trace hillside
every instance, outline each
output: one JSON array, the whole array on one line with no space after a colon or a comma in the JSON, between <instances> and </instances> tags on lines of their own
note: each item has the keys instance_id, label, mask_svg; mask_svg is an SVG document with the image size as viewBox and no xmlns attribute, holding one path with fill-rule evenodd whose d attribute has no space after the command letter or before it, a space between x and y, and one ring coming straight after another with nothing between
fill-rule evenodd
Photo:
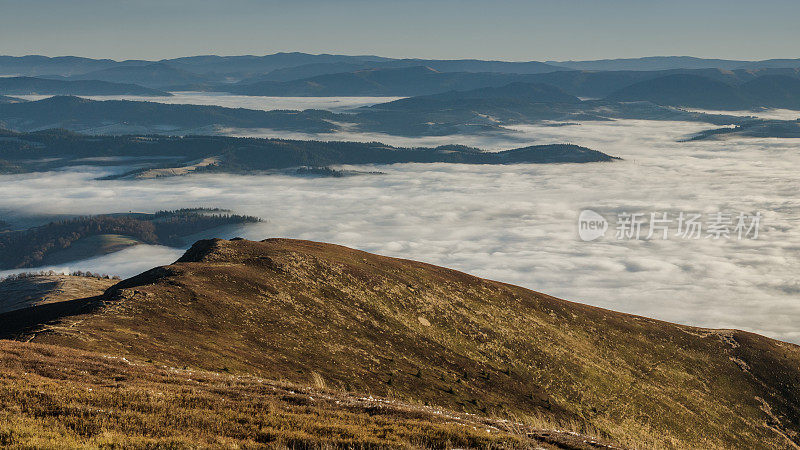
<instances>
[{"instance_id":1,"label":"hillside","mask_svg":"<svg viewBox=\"0 0 800 450\"><path fill-rule=\"evenodd\" d=\"M129 66L113 67L78 75L71 76L70 80L97 80L116 83L133 83L156 88L162 88L174 85L197 83L201 83L209 80L209 78L163 63L155 63L141 66Z\"/></svg>"},{"instance_id":2,"label":"hillside","mask_svg":"<svg viewBox=\"0 0 800 450\"><path fill-rule=\"evenodd\" d=\"M68 263L118 251L128 247L145 243L178 247L189 244L184 242L185 237L227 226L258 222L257 217L236 215L224 210L199 208L157 212L153 214L136 213L90 216L67 219L27 229L0 233L0 269L11 269Z\"/></svg>"},{"instance_id":3,"label":"hillside","mask_svg":"<svg viewBox=\"0 0 800 450\"><path fill-rule=\"evenodd\" d=\"M737 84L748 81L760 75L774 72L797 77L797 72L791 69L781 70L738 70L732 71L717 69L670 69L668 70L633 70L593 71L581 70L546 73L527 76L526 81L547 84L558 87L568 93L579 97L596 98L603 98L621 89L639 82L680 74L700 76L730 84Z\"/></svg>"},{"instance_id":4,"label":"hillside","mask_svg":"<svg viewBox=\"0 0 800 450\"><path fill-rule=\"evenodd\" d=\"M151 61L135 60L119 61L73 57L48 57L33 55L20 57L0 56L0 74L33 76L42 75L81 76L94 72L93 77L113 77L118 80L134 71L101 72L110 69L162 65L201 77L242 79L266 74L275 71L310 65L322 66L331 65L330 69L317 70L317 74L343 72L342 67L357 69L429 66L439 71L460 72L494 72L528 74L569 69L534 61L524 62L490 61L469 59L455 60L407 59L395 59L370 55L311 54L296 52L280 52L263 56L247 55L231 56L203 55Z\"/></svg>"},{"instance_id":5,"label":"hillside","mask_svg":"<svg viewBox=\"0 0 800 450\"><path fill-rule=\"evenodd\" d=\"M524 289L417 262L383 257L333 245L273 238L262 242L213 240L197 242L179 261L124 281L109 289L101 301L89 300L58 311L61 318L42 328L33 322L5 321L6 333L20 332L23 339L178 367L245 374L303 384L320 385L496 417L544 415L554 422L574 421L621 442L657 447L791 448L800 442L800 395L795 388L800 382L800 347L735 330L711 330L673 324L577 304Z\"/></svg>"},{"instance_id":6,"label":"hillside","mask_svg":"<svg viewBox=\"0 0 800 450\"><path fill-rule=\"evenodd\" d=\"M747 118L693 113L653 104L635 104L612 101L580 101L556 87L535 83L512 83L501 86L462 91L451 91L435 97L414 97L376 105L349 113L336 113L319 110L277 110L267 111L225 107L132 101L96 101L74 97L52 97L43 100L8 104L0 103L0 127L20 131L32 131L59 128L90 134L115 135L140 134L202 135L230 133L232 129L250 128L311 133L333 133L339 131L381 132L403 136L428 136L506 132L505 125L530 124L546 120L567 122L621 118L651 120L701 121L721 125L738 123Z\"/></svg>"},{"instance_id":7,"label":"hillside","mask_svg":"<svg viewBox=\"0 0 800 450\"><path fill-rule=\"evenodd\" d=\"M22 309L77 299L98 296L102 294L109 287L117 283L119 279L89 276L54 274L27 274L25 275L0 279L0 314Z\"/></svg>"},{"instance_id":8,"label":"hillside","mask_svg":"<svg viewBox=\"0 0 800 450\"><path fill-rule=\"evenodd\" d=\"M230 56L207 55L183 57L161 60L160 62L191 72L206 75L223 74L230 76L248 77L266 73L276 70L310 64L352 64L369 63L389 60L390 58L368 55L311 54L299 52L280 52L261 56L250 55Z\"/></svg>"},{"instance_id":9,"label":"hillside","mask_svg":"<svg viewBox=\"0 0 800 450\"><path fill-rule=\"evenodd\" d=\"M359 122L361 129L411 136L426 135L445 135L494 133L508 131L507 126L552 122L569 123L623 119L678 121L692 121L725 125L747 122L753 118L692 112L649 102L622 102L598 100L581 101L556 87L537 83L513 83L499 88L486 88L464 91L452 91L440 94L407 98L360 108L358 113L352 120Z\"/></svg>"},{"instance_id":10,"label":"hillside","mask_svg":"<svg viewBox=\"0 0 800 450\"><path fill-rule=\"evenodd\" d=\"M434 94L454 89L466 90L489 86L499 86L524 79L522 75L497 73L443 72L427 66L414 66L397 68L368 68L360 70L318 75L307 78L285 81L264 81L224 86L220 86L219 89L238 94L272 96L410 96Z\"/></svg>"},{"instance_id":11,"label":"hillside","mask_svg":"<svg viewBox=\"0 0 800 450\"><path fill-rule=\"evenodd\" d=\"M602 152L575 145L565 144L537 145L495 152L457 145L409 148L388 146L377 142L311 141L203 136L172 137L162 136L88 136L60 130L52 130L30 133L17 133L0 130L0 161L5 160L6 166L0 165L0 173L5 169L11 172L51 170L72 165L109 164L106 160L111 157L111 164L120 164L119 158L133 158L140 167L127 172L110 175L104 178L151 178L203 172L245 173L259 171L276 171L300 167L323 167L333 165L416 163L509 164L581 163L613 161L617 159ZM107 158L97 162L92 158Z\"/></svg>"},{"instance_id":12,"label":"hillside","mask_svg":"<svg viewBox=\"0 0 800 450\"><path fill-rule=\"evenodd\" d=\"M147 88L136 84L126 83L126 84L94 80L80 81L60 80L26 77L0 77L0 94L13 95L28 95L32 94L47 95L120 95L155 96L172 96L168 92Z\"/></svg>"},{"instance_id":13,"label":"hillside","mask_svg":"<svg viewBox=\"0 0 800 450\"><path fill-rule=\"evenodd\" d=\"M653 56L651 57L610 59L582 61L547 61L548 64L579 70L606 71L631 70L642 71L684 69L701 69L712 68L726 70L755 70L773 68L795 68L800 67L800 59L775 59L755 61L733 60L691 57L687 56Z\"/></svg>"},{"instance_id":14,"label":"hillside","mask_svg":"<svg viewBox=\"0 0 800 450\"><path fill-rule=\"evenodd\" d=\"M17 98L1 95L0 96L0 103L16 103L24 101L22 100Z\"/></svg>"},{"instance_id":15,"label":"hillside","mask_svg":"<svg viewBox=\"0 0 800 450\"><path fill-rule=\"evenodd\" d=\"M609 59L580 61L549 61L547 63L577 70L608 71L630 70L637 71L645 71L679 69L698 69L715 68L729 70L740 68L756 62L748 61L700 58L684 56L655 56L651 57Z\"/></svg>"},{"instance_id":16,"label":"hillside","mask_svg":"<svg viewBox=\"0 0 800 450\"><path fill-rule=\"evenodd\" d=\"M800 79L794 77L783 75L765 75L749 81L741 85L741 89L751 97L766 106L777 108L796 109L800 109Z\"/></svg>"},{"instance_id":17,"label":"hillside","mask_svg":"<svg viewBox=\"0 0 800 450\"><path fill-rule=\"evenodd\" d=\"M449 71L444 67L427 64L409 67L405 67L395 62L347 64L314 64L283 69L246 79L237 84L213 84L205 86L203 90L221 90L250 95L299 96L381 95L400 96L426 95L442 93L452 90L467 90L485 87L496 87L515 82L548 84L559 88L569 94L589 98L603 98L621 89L637 83L673 75L690 75L699 76L732 85L738 85L762 76L778 75L800 79L800 70L793 68L773 68L724 70L716 68L690 69L589 71L585 70L565 70L525 73L494 71ZM374 81L370 79L380 74L408 74L408 78L399 76L392 77L384 76L384 80ZM430 72L426 75L422 68Z\"/></svg>"},{"instance_id":18,"label":"hillside","mask_svg":"<svg viewBox=\"0 0 800 450\"><path fill-rule=\"evenodd\" d=\"M108 59L95 59L71 56L49 57L40 55L12 56L6 56L0 56L0 74L17 76L18 75L26 76L57 75L66 76L111 67L121 63Z\"/></svg>"},{"instance_id":19,"label":"hillside","mask_svg":"<svg viewBox=\"0 0 800 450\"><path fill-rule=\"evenodd\" d=\"M586 450L611 447L596 439L571 432L555 431L548 422L522 423L475 416L363 394L359 395L318 386L305 386L267 380L257 377L170 367L147 361L134 361L107 355L76 351L61 347L0 341L0 445L7 447L68 448L85 447L164 448L253 447L284 448L526 448Z\"/></svg>"},{"instance_id":20,"label":"hillside","mask_svg":"<svg viewBox=\"0 0 800 450\"><path fill-rule=\"evenodd\" d=\"M695 69L638 70L593 71L575 70L545 71L538 73L448 71L435 69L431 66L395 67L396 62L376 64L314 64L283 69L245 79L236 84L224 83L213 83L186 85L191 90L224 91L247 95L294 96L409 96L438 94L453 90L458 91L501 86L511 83L547 84L561 89L568 94L586 98L604 98L619 90L637 83L674 75L689 75L702 77L736 86L762 76L783 76L800 80L800 68L769 68L724 70L716 68ZM378 74L384 74L382 81L371 80ZM387 77L388 74L408 74L408 76Z\"/></svg>"},{"instance_id":21,"label":"hillside","mask_svg":"<svg viewBox=\"0 0 800 450\"><path fill-rule=\"evenodd\" d=\"M582 101L574 96L568 94L556 87L540 83L533 83L516 82L497 87L485 87L468 90L456 90L435 94L400 99L366 108L364 110L385 110L394 109L413 110L437 108L447 108L452 107L454 103L487 100L511 100L522 103L553 103L578 104Z\"/></svg>"},{"instance_id":22,"label":"hillside","mask_svg":"<svg viewBox=\"0 0 800 450\"><path fill-rule=\"evenodd\" d=\"M705 130L695 134L687 139L695 141L700 140L718 140L741 137L795 139L800 138L800 119L794 121L784 120L773 120L753 121L732 127L728 127Z\"/></svg>"},{"instance_id":23,"label":"hillside","mask_svg":"<svg viewBox=\"0 0 800 450\"><path fill-rule=\"evenodd\" d=\"M608 96L605 100L622 102L635 101L648 101L656 104L711 109L739 110L751 108L754 104L737 88L722 82L695 75L677 74L640 82L621 89Z\"/></svg>"},{"instance_id":24,"label":"hillside","mask_svg":"<svg viewBox=\"0 0 800 450\"><path fill-rule=\"evenodd\" d=\"M637 101L648 101L656 104L710 109L731 110L739 110L759 108L800 108L800 79L793 76L778 74L765 74L739 84L731 84L701 76L686 74L675 74L632 84L617 91L608 96L605 100L622 102Z\"/></svg>"},{"instance_id":25,"label":"hillside","mask_svg":"<svg viewBox=\"0 0 800 450\"><path fill-rule=\"evenodd\" d=\"M325 119L337 117L332 113L316 110L298 111L267 111L195 105L113 100L97 101L74 97L59 96L41 100L21 103L0 104L0 126L22 131L27 131L50 128L60 128L82 131L92 130L104 134L150 133L169 132L184 134L206 128L222 127L265 128L310 132L331 132L336 128Z\"/></svg>"}]
</instances>

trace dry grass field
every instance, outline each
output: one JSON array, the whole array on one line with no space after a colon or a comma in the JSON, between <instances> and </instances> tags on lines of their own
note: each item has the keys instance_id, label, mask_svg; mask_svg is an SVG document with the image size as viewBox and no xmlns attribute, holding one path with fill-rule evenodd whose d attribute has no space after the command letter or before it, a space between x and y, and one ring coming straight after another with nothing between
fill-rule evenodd
<instances>
[{"instance_id":1,"label":"dry grass field","mask_svg":"<svg viewBox=\"0 0 800 450\"><path fill-rule=\"evenodd\" d=\"M252 377L164 366L153 362L136 362L121 358L44 345L6 341L0 341L0 445L6 448L199 448L521 448L567 448L578 449L609 448L596 440L571 433L540 429L528 424L486 418L365 395L359 396L321 387L306 387Z\"/></svg>"},{"instance_id":2,"label":"dry grass field","mask_svg":"<svg viewBox=\"0 0 800 450\"><path fill-rule=\"evenodd\" d=\"M795 448L800 442L800 347L744 332L689 327L573 303L521 288L418 262L383 257L330 244L281 239L258 241L199 240L176 264L157 268L114 285L101 297L75 300L5 321L5 336L27 341L171 367L186 368L186 373L221 374L244 380L273 380L269 386L310 386L350 398L372 395L419 408L440 408L488 421L505 419L541 428L562 428L602 438L630 448ZM90 439L101 439L106 431L117 437L145 435L143 429L205 429L204 418L215 417L210 424L239 423L240 409L209 394L196 402L212 410L178 419L180 425L163 425L159 418L136 411L155 407L137 405L135 376L120 374L120 380L97 382L109 388L108 399L132 397L116 407L120 418L99 420L93 413L71 413L75 426L95 430ZM449 429L453 423L428 420L437 414L397 429L357 432L358 447L370 442L403 446L460 447L526 446L525 432ZM271 433L277 443L293 442L294 430L302 430L315 445L338 445L321 424L361 423L362 415L310 420L311 415ZM45 381L69 403L86 404L92 395L70 384ZM159 405L166 410L178 411L189 401L180 396L195 385L175 375L175 396ZM230 442L257 442L252 430L272 427L265 418ZM214 439L232 434L212 426L208 434L185 439ZM424 438L407 430L425 430L434 425L442 439ZM329 404L326 414L352 414ZM261 416L243 406L247 422ZM46 396L35 402L13 401L24 404L50 404Z\"/></svg>"}]
</instances>

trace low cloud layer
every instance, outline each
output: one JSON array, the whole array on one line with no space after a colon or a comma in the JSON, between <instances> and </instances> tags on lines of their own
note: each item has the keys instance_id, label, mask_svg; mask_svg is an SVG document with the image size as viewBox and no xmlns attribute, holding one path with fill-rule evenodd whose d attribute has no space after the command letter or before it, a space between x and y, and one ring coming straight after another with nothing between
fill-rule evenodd
<instances>
[{"instance_id":1,"label":"low cloud layer","mask_svg":"<svg viewBox=\"0 0 800 450\"><path fill-rule=\"evenodd\" d=\"M121 100L144 101L172 104L212 105L233 108L242 108L258 110L307 109L320 109L339 112L359 107L397 100L403 97L272 97L235 95L223 93L193 92L174 92L172 96L143 96L121 95L86 96L81 97L99 101L108 100ZM50 95L17 95L16 97L28 100L39 100L51 97Z\"/></svg>"},{"instance_id":2,"label":"low cloud layer","mask_svg":"<svg viewBox=\"0 0 800 450\"><path fill-rule=\"evenodd\" d=\"M76 271L87 271L98 274L119 275L127 277L143 272L159 265L167 264L176 260L183 254L185 250L156 245L138 245L113 253L73 263L45 266L32 269L10 270L0 271L0 278L23 271L47 271L51 270L58 273L70 273Z\"/></svg>"},{"instance_id":3,"label":"low cloud layer","mask_svg":"<svg viewBox=\"0 0 800 450\"><path fill-rule=\"evenodd\" d=\"M689 111L711 114L731 115L742 116L752 116L764 119L775 120L795 120L800 118L800 111L784 109L774 109L766 108L761 110L751 111L753 110L737 111L709 110L687 108L683 108Z\"/></svg>"},{"instance_id":4,"label":"low cloud layer","mask_svg":"<svg viewBox=\"0 0 800 450\"><path fill-rule=\"evenodd\" d=\"M205 206L229 207L239 213L258 215L268 221L229 232L252 239L292 237L337 243L387 255L416 259L523 286L571 300L677 322L712 327L744 329L800 343L800 282L800 231L800 181L796 174L800 159L795 140L747 139L677 143L677 139L708 127L704 124L644 121L616 121L560 127L521 126L514 137L456 137L413 139L395 138L404 145L442 143L470 144L493 149L552 142L574 142L626 159L615 163L498 166L405 164L379 167L386 175L329 179L280 176L197 175L155 180L96 181L92 179L109 169L83 168L34 176L10 175L0 177L0 206L13 218L21 214L89 214ZM577 236L577 214L588 207L610 218L621 212L761 212L763 216L759 240L691 240L617 241L611 229L603 240L583 242ZM160 248L144 247L74 265L69 268L132 275L143 268L169 263L180 253Z\"/></svg>"}]
</instances>

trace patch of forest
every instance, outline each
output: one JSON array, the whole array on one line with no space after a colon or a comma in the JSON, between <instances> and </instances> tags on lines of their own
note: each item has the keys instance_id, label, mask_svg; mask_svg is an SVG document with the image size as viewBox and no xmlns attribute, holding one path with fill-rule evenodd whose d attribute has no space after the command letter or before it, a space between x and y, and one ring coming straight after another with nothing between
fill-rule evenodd
<instances>
[{"instance_id":1,"label":"patch of forest","mask_svg":"<svg viewBox=\"0 0 800 450\"><path fill-rule=\"evenodd\" d=\"M42 263L48 255L60 250L65 250L81 239L94 236L107 235L121 235L130 237L141 243L171 246L183 245L182 238L221 226L258 222L262 219L251 216L233 214L221 209L199 209L182 209L170 211L160 211L153 214L127 214L87 216L55 221L25 230L7 232L0 234L0 269L34 267Z\"/></svg>"}]
</instances>

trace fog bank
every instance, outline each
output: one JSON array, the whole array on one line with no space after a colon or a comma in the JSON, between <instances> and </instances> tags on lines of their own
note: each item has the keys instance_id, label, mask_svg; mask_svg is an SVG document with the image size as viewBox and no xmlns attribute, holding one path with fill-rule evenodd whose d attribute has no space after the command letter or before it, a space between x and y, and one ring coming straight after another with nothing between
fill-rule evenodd
<instances>
[{"instance_id":1,"label":"fog bank","mask_svg":"<svg viewBox=\"0 0 800 450\"><path fill-rule=\"evenodd\" d=\"M199 175L151 180L98 181L93 178L114 169L82 168L44 174L0 176L0 209L21 213L89 214L202 206L228 207L238 213L257 215L267 220L236 232L247 238L290 237L337 243L382 254L420 260L527 287L567 299L671 321L718 328L738 328L800 343L800 282L800 234L796 228L800 220L800 180L795 173L800 161L797 141L776 139L740 139L678 143L677 139L705 128L704 124L643 121L615 121L561 127L519 126L515 137L451 137L401 141L405 144L463 143L497 149L524 143L572 142L626 158L615 163L492 166L433 164L401 164L377 168L387 174L341 178L307 178L276 175ZM578 212L588 207L612 219L620 212L761 212L763 216L759 240L616 240L612 229L600 240L585 243L577 237ZM142 247L70 266L71 270L87 270L132 275L143 268L169 263L181 252Z\"/></svg>"}]
</instances>

